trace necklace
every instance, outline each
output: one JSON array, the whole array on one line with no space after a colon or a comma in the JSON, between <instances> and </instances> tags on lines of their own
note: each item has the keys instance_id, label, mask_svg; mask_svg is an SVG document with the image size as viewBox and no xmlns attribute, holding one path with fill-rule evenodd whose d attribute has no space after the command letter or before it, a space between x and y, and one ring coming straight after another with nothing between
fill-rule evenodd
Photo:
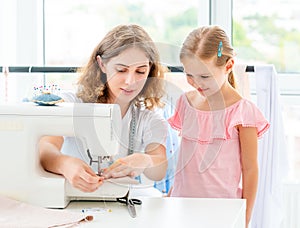
<instances>
[{"instance_id":1,"label":"necklace","mask_svg":"<svg viewBox=\"0 0 300 228\"><path fill-rule=\"evenodd\" d=\"M137 117L135 117L138 115L139 117L139 109L137 109L137 113L138 114L136 116L136 111L135 109L133 104L131 110L132 118L130 122L129 139L128 151L128 155L130 155L134 153L134 138L136 130L136 121ZM141 175L135 177L135 179L139 181L140 184L141 182Z\"/></svg>"}]
</instances>

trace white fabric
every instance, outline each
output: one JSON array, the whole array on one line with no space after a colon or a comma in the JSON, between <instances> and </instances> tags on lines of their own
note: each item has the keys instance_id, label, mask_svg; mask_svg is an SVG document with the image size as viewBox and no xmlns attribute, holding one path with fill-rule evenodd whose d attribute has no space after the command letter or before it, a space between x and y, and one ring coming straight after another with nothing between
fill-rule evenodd
<instances>
[{"instance_id":1,"label":"white fabric","mask_svg":"<svg viewBox=\"0 0 300 228\"><path fill-rule=\"evenodd\" d=\"M284 212L283 214L282 182L283 178L287 175L288 165L284 131L281 110L279 89L277 85L277 74L273 65L255 66L255 73L257 97L257 105L264 115L270 124L270 129L259 142L259 151L258 155L259 163L259 180L258 191L252 217L251 226L253 228L280 228L282 223Z\"/></svg>"},{"instance_id":2,"label":"white fabric","mask_svg":"<svg viewBox=\"0 0 300 228\"><path fill-rule=\"evenodd\" d=\"M233 73L234 71L234 76L237 82L237 88L240 94L244 97L248 99L250 99L250 87L249 78L249 74L250 73L246 72L247 65L243 64L235 64L234 66Z\"/></svg>"},{"instance_id":3,"label":"white fabric","mask_svg":"<svg viewBox=\"0 0 300 228\"><path fill-rule=\"evenodd\" d=\"M80 212L72 212L64 210L56 209L48 209L32 205L9 198L0 195L0 227L5 228L50 228L59 227L63 228L72 227L77 227L81 223L93 220L93 216L90 215L88 216Z\"/></svg>"},{"instance_id":4,"label":"white fabric","mask_svg":"<svg viewBox=\"0 0 300 228\"><path fill-rule=\"evenodd\" d=\"M139 111L137 116L136 127L136 134L134 140L134 150L139 152L144 153L147 145L151 143L158 143L166 146L167 128L167 123L165 119L157 112L152 111L145 109ZM86 151L87 148L84 142L80 139L72 137L66 137L62 149L62 153L75 157L77 157L89 163L89 160ZM127 156L128 152L129 132L130 123L132 115L130 107L125 115L122 120L122 135L120 145L120 149L119 154L114 158L116 159L122 157ZM59 94L67 102L73 102L77 103L82 102L75 94L71 92ZM96 167L92 167L96 171Z\"/></svg>"}]
</instances>

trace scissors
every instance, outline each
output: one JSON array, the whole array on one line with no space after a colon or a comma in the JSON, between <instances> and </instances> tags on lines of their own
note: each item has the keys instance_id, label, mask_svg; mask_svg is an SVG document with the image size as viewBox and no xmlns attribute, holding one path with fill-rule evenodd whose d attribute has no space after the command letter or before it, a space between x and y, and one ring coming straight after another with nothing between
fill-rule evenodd
<instances>
[{"instance_id":1,"label":"scissors","mask_svg":"<svg viewBox=\"0 0 300 228\"><path fill-rule=\"evenodd\" d=\"M132 198L134 199L129 199L129 190L126 195L124 197L118 198L116 199L118 203L119 202L123 204L127 204L126 205L128 209L128 211L131 217L135 218L136 216L136 212L135 205L141 205L142 203L142 201L138 199Z\"/></svg>"}]
</instances>

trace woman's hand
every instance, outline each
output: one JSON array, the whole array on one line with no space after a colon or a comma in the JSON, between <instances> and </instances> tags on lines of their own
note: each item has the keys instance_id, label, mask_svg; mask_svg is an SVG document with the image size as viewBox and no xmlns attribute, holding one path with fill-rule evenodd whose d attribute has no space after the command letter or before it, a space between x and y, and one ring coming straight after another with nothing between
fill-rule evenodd
<instances>
[{"instance_id":1,"label":"woman's hand","mask_svg":"<svg viewBox=\"0 0 300 228\"><path fill-rule=\"evenodd\" d=\"M152 160L150 156L146 154L140 153L135 153L128 156L117 160L109 167L105 170L103 175L106 179L111 178L117 178L126 176L135 177L140 175L147 168L151 166L152 166Z\"/></svg>"},{"instance_id":2,"label":"woman's hand","mask_svg":"<svg viewBox=\"0 0 300 228\"><path fill-rule=\"evenodd\" d=\"M66 179L70 182L72 186L77 188L84 192L92 192L98 189L99 187L103 182L104 178L97 175L95 173L91 168L89 165L88 165L83 161L79 159L74 157L65 156L62 158L64 164L62 169L62 173Z\"/></svg>"},{"instance_id":3,"label":"woman's hand","mask_svg":"<svg viewBox=\"0 0 300 228\"><path fill-rule=\"evenodd\" d=\"M75 187L84 192L92 192L96 190L103 182L104 177L100 177L95 174L89 165L88 165L83 161L78 158L73 157L61 154L60 150L61 150L64 140L62 136L45 136L40 139L39 143L40 161L43 168L47 171L62 175L70 182L73 187Z\"/></svg>"}]
</instances>

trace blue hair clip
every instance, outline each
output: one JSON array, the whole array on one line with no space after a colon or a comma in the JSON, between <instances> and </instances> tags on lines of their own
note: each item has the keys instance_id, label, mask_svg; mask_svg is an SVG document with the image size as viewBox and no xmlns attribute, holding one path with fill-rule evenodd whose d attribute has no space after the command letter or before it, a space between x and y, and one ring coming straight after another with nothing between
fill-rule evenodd
<instances>
[{"instance_id":1,"label":"blue hair clip","mask_svg":"<svg viewBox=\"0 0 300 228\"><path fill-rule=\"evenodd\" d=\"M223 45L221 40L219 43L218 49L218 53L217 56L220 57L222 56L222 49Z\"/></svg>"}]
</instances>

